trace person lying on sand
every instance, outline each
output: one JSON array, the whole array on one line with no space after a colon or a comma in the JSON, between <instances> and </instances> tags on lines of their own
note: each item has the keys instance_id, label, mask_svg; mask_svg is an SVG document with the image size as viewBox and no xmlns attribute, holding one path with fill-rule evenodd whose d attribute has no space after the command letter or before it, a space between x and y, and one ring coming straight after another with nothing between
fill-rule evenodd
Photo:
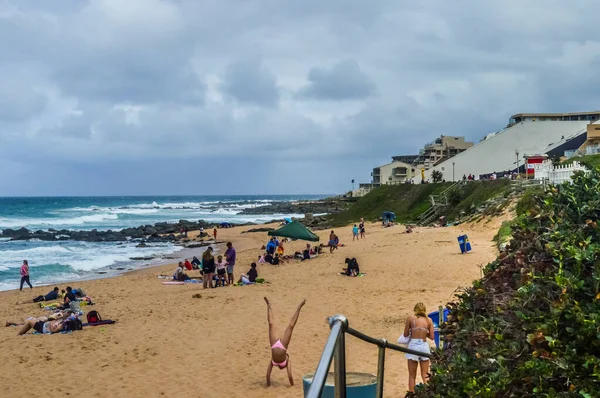
<instances>
[{"instance_id":1,"label":"person lying on sand","mask_svg":"<svg viewBox=\"0 0 600 398\"><path fill-rule=\"evenodd\" d=\"M76 317L67 312L58 312L48 317L42 317L36 318L32 317L28 318L22 323L6 322L6 326L24 326L19 330L18 335L23 335L32 329L41 334L51 334L65 331L82 330L82 322Z\"/></svg>"},{"instance_id":2,"label":"person lying on sand","mask_svg":"<svg viewBox=\"0 0 600 398\"><path fill-rule=\"evenodd\" d=\"M42 295L38 296L34 298L30 301L19 302L16 304L22 304L35 303L43 301L50 301L57 300L59 297L59 287L55 287L55 288L44 296Z\"/></svg>"},{"instance_id":3,"label":"person lying on sand","mask_svg":"<svg viewBox=\"0 0 600 398\"><path fill-rule=\"evenodd\" d=\"M292 335L293 330L298 320L300 311L307 301L303 300L298 306L296 311L292 317L282 337L279 334L275 324L273 311L270 302L265 296L264 299L267 305L267 312L269 327L269 339L271 347L271 359L268 366L266 377L267 386L270 386L270 376L274 365L281 369L287 368L287 372L290 385L294 385L290 359L287 351Z\"/></svg>"}]
</instances>

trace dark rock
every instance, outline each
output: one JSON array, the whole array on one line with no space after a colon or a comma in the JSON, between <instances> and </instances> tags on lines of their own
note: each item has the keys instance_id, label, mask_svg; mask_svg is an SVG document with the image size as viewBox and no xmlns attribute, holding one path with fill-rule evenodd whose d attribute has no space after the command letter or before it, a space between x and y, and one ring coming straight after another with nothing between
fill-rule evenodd
<instances>
[{"instance_id":1,"label":"dark rock","mask_svg":"<svg viewBox=\"0 0 600 398\"><path fill-rule=\"evenodd\" d=\"M274 228L271 228L266 227L262 228L256 228L250 229L246 231L242 231L242 233L248 233L265 232L269 232L274 230Z\"/></svg>"}]
</instances>

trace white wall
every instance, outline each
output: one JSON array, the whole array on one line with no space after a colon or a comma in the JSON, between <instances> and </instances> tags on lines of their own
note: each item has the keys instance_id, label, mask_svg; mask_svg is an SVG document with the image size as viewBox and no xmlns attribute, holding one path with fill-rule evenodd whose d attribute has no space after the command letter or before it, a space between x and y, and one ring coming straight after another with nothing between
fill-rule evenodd
<instances>
[{"instance_id":1,"label":"white wall","mask_svg":"<svg viewBox=\"0 0 600 398\"><path fill-rule=\"evenodd\" d=\"M516 168L516 160L515 149L519 150L519 165L522 165L524 155L544 154L560 142L563 135L566 139L579 132L584 132L589 121L538 121L520 123L509 128L482 142L425 172L425 178L430 180L432 171L444 169L444 178L448 181L452 181L453 162L455 181L461 179L463 175L473 174L477 179L482 174L511 170ZM420 182L420 175L416 174L415 182Z\"/></svg>"}]
</instances>

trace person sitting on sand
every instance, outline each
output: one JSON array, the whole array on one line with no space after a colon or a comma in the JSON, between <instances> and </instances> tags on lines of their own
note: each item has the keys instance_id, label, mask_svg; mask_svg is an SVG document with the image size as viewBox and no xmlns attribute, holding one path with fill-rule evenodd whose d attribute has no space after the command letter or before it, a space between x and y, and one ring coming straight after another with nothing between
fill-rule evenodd
<instances>
[{"instance_id":1,"label":"person sitting on sand","mask_svg":"<svg viewBox=\"0 0 600 398\"><path fill-rule=\"evenodd\" d=\"M269 328L269 340L271 347L271 359L268 366L266 377L267 386L270 386L270 379L273 366L276 366L280 369L287 368L287 372L290 385L294 385L290 359L287 350L288 350L294 328L298 320L300 312L306 301L305 299L299 304L286 329L281 338L275 325L274 316L271 304L265 296L264 299L267 305L267 312Z\"/></svg>"},{"instance_id":2,"label":"person sitting on sand","mask_svg":"<svg viewBox=\"0 0 600 398\"><path fill-rule=\"evenodd\" d=\"M202 258L203 274L203 288L213 288L213 278L215 271L215 260L213 254L212 256L213 249L209 246L203 254Z\"/></svg>"},{"instance_id":3,"label":"person sitting on sand","mask_svg":"<svg viewBox=\"0 0 600 398\"><path fill-rule=\"evenodd\" d=\"M283 244L284 243L280 242L276 250L276 254L280 256L283 256L284 254L285 248L284 250Z\"/></svg>"},{"instance_id":4,"label":"person sitting on sand","mask_svg":"<svg viewBox=\"0 0 600 398\"><path fill-rule=\"evenodd\" d=\"M275 255L271 263L273 265L279 265L280 263L280 259L279 254L275 254Z\"/></svg>"},{"instance_id":5,"label":"person sitting on sand","mask_svg":"<svg viewBox=\"0 0 600 398\"><path fill-rule=\"evenodd\" d=\"M194 255L192 262L191 260L192 267L195 271L196 270L200 269L201 263L199 259L195 256Z\"/></svg>"},{"instance_id":6,"label":"person sitting on sand","mask_svg":"<svg viewBox=\"0 0 600 398\"><path fill-rule=\"evenodd\" d=\"M339 243L339 239L332 229L329 237L329 241L328 244L330 248L330 253L333 253L334 250L337 249Z\"/></svg>"},{"instance_id":7,"label":"person sitting on sand","mask_svg":"<svg viewBox=\"0 0 600 398\"><path fill-rule=\"evenodd\" d=\"M184 267L189 271L190 271L194 268L193 267L189 260L186 258L184 261Z\"/></svg>"},{"instance_id":8,"label":"person sitting on sand","mask_svg":"<svg viewBox=\"0 0 600 398\"><path fill-rule=\"evenodd\" d=\"M403 336L411 338L408 344L409 349L427 354L431 353L429 344L427 342L427 338L434 340L434 328L432 319L427 316L426 308L424 304L420 302L414 306L414 316L410 316L406 320ZM429 368L430 364L429 357L410 354L404 354L408 361L409 379L409 392L414 392L414 388L416 383L417 368L420 367L421 375L423 382L427 384L429 377Z\"/></svg>"},{"instance_id":9,"label":"person sitting on sand","mask_svg":"<svg viewBox=\"0 0 600 398\"><path fill-rule=\"evenodd\" d=\"M23 323L6 322L6 326L24 326L19 330L18 335L23 335L33 328L37 333L44 334L51 334L65 331L82 330L82 322L77 317L66 312L57 312L51 316L35 318L33 317L27 318Z\"/></svg>"},{"instance_id":10,"label":"person sitting on sand","mask_svg":"<svg viewBox=\"0 0 600 398\"><path fill-rule=\"evenodd\" d=\"M227 283L226 280L226 267L228 263L227 262L223 260L223 256L219 255L217 258L216 266L217 274L217 278L216 287L220 286L219 285L219 282L221 282L221 286L225 287Z\"/></svg>"},{"instance_id":11,"label":"person sitting on sand","mask_svg":"<svg viewBox=\"0 0 600 398\"><path fill-rule=\"evenodd\" d=\"M259 255L258 258L257 262L258 264L262 264L266 263L265 256L265 254L261 255Z\"/></svg>"},{"instance_id":12,"label":"person sitting on sand","mask_svg":"<svg viewBox=\"0 0 600 398\"><path fill-rule=\"evenodd\" d=\"M256 263L252 263L250 269L247 274L242 274L239 280L238 279L238 283L243 284L250 284L255 282L257 277L258 277L257 267Z\"/></svg>"},{"instance_id":13,"label":"person sitting on sand","mask_svg":"<svg viewBox=\"0 0 600 398\"><path fill-rule=\"evenodd\" d=\"M413 230L410 224L407 224L406 227L406 231L405 231L408 235L408 233L412 233L413 231Z\"/></svg>"},{"instance_id":14,"label":"person sitting on sand","mask_svg":"<svg viewBox=\"0 0 600 398\"><path fill-rule=\"evenodd\" d=\"M343 274L347 276L351 276L355 277L359 275L360 271L358 263L356 259L354 258L350 259L346 257L345 262L347 264L347 268L343 268Z\"/></svg>"},{"instance_id":15,"label":"person sitting on sand","mask_svg":"<svg viewBox=\"0 0 600 398\"><path fill-rule=\"evenodd\" d=\"M188 275L186 274L184 270L184 266L183 262L179 262L178 266L174 274L173 275L173 280L182 282L190 279Z\"/></svg>"},{"instance_id":16,"label":"person sitting on sand","mask_svg":"<svg viewBox=\"0 0 600 398\"><path fill-rule=\"evenodd\" d=\"M265 258L264 258L266 263L272 264L273 260L273 255L269 252L267 252L265 256Z\"/></svg>"}]
</instances>

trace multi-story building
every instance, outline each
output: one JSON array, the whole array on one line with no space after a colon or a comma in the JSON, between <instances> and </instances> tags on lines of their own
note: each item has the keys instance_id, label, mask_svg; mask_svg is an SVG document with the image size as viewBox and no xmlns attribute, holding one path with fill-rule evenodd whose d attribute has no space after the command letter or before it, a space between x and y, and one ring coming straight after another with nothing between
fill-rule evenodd
<instances>
[{"instance_id":1,"label":"multi-story building","mask_svg":"<svg viewBox=\"0 0 600 398\"><path fill-rule=\"evenodd\" d=\"M392 161L392 162L381 166L375 167L371 173L372 179L371 184L360 184L363 185L369 185L372 187L383 185L391 185L404 183L412 179L416 174L416 169L409 164L398 161Z\"/></svg>"},{"instance_id":2,"label":"multi-story building","mask_svg":"<svg viewBox=\"0 0 600 398\"><path fill-rule=\"evenodd\" d=\"M600 120L600 111L593 111L591 112L560 113L521 113L511 116L509 123L509 127L515 124L523 122L548 121L587 121L594 122Z\"/></svg>"},{"instance_id":3,"label":"multi-story building","mask_svg":"<svg viewBox=\"0 0 600 398\"><path fill-rule=\"evenodd\" d=\"M427 170L444 161L449 159L470 148L475 144L472 142L466 142L464 137L448 136L442 136L424 146L424 147L420 152L416 160L412 163L416 168Z\"/></svg>"}]
</instances>

